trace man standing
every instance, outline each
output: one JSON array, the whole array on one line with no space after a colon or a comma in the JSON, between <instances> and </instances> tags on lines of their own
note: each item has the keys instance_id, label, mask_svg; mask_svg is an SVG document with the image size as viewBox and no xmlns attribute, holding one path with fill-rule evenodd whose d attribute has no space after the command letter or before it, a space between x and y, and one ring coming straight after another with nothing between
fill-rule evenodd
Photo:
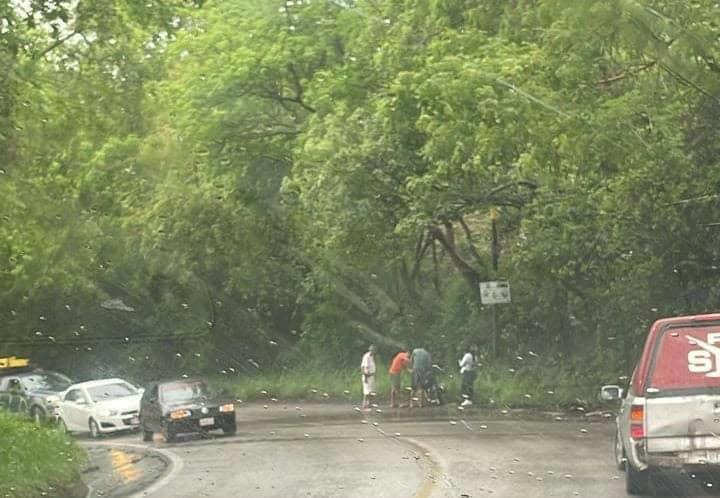
<instances>
[{"instance_id":1,"label":"man standing","mask_svg":"<svg viewBox=\"0 0 720 498\"><path fill-rule=\"evenodd\" d=\"M411 371L409 367L410 363L410 358L408 350L405 348L396 354L392 360L389 372L391 381L390 402L390 408L397 408L398 406L397 398L401 391L401 376L403 369Z\"/></svg>"},{"instance_id":2,"label":"man standing","mask_svg":"<svg viewBox=\"0 0 720 498\"><path fill-rule=\"evenodd\" d=\"M422 407L425 396L425 392L431 380L432 372L432 360L429 352L422 348L417 348L412 351L411 357L411 361L413 376L412 385L413 397L411 397L410 406L411 408L413 399L417 401L418 406Z\"/></svg>"},{"instance_id":3,"label":"man standing","mask_svg":"<svg viewBox=\"0 0 720 498\"><path fill-rule=\"evenodd\" d=\"M370 345L367 352L364 355L362 359L361 366L363 393L363 402L362 406L366 411L370 411L370 395L375 393L375 375L376 371L375 358L376 349L374 345Z\"/></svg>"},{"instance_id":4,"label":"man standing","mask_svg":"<svg viewBox=\"0 0 720 498\"><path fill-rule=\"evenodd\" d=\"M477 366L477 349L474 345L466 348L466 351L462 358L459 362L461 378L461 393L463 400L460 405L464 407L473 405L474 385L477 374L476 370Z\"/></svg>"}]
</instances>

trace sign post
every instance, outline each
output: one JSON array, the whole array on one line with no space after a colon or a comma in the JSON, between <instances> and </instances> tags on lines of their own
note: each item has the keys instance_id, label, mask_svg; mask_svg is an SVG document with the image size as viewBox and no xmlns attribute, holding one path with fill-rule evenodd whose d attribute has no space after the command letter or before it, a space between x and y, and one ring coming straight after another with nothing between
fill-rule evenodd
<instances>
[{"instance_id":1,"label":"sign post","mask_svg":"<svg viewBox=\"0 0 720 498\"><path fill-rule=\"evenodd\" d=\"M491 309L491 324L492 328L491 347L493 356L496 356L497 340L496 314L495 305L500 304L506 304L511 302L510 283L506 281L490 281L488 282L479 282L481 302L484 305L489 305Z\"/></svg>"}]
</instances>

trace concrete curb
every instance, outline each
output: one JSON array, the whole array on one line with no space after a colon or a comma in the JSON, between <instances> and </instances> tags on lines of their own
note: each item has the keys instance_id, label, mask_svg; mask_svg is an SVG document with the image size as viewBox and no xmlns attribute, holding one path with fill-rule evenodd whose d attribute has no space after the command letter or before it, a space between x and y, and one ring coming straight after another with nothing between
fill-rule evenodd
<instances>
[{"instance_id":1,"label":"concrete curb","mask_svg":"<svg viewBox=\"0 0 720 498\"><path fill-rule=\"evenodd\" d=\"M117 496L127 496L133 498L139 498L149 496L159 490L166 485L181 471L184 464L182 459L174 453L168 450L150 447L138 444L105 442L94 442L90 443L80 443L84 447L91 447L105 449L115 449L147 455L151 454L161 460L165 465L164 470L156 477L145 483L141 483L137 489L130 488L128 492ZM88 486L88 491L85 498L90 498L94 490Z\"/></svg>"}]
</instances>

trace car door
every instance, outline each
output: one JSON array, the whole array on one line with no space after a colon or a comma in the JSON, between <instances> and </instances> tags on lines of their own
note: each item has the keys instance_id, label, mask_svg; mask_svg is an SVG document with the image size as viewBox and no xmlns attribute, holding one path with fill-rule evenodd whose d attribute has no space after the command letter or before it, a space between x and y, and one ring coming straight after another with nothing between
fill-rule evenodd
<instances>
[{"instance_id":1,"label":"car door","mask_svg":"<svg viewBox=\"0 0 720 498\"><path fill-rule=\"evenodd\" d=\"M89 408L89 404L86 396L79 387L69 390L65 395L61 404L61 416L68 429L72 431L83 431L88 430Z\"/></svg>"}]
</instances>

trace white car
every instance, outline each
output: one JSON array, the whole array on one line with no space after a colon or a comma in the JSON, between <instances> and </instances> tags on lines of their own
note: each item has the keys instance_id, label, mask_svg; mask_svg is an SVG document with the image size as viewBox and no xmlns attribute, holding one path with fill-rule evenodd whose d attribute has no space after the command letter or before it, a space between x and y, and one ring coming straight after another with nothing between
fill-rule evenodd
<instances>
[{"instance_id":1,"label":"white car","mask_svg":"<svg viewBox=\"0 0 720 498\"><path fill-rule=\"evenodd\" d=\"M89 432L94 439L104 434L121 431L135 430L139 429L139 410L140 400L144 391L121 379L114 378L84 382L72 385L63 393L58 405L57 413L59 425L68 432Z\"/></svg>"}]
</instances>

